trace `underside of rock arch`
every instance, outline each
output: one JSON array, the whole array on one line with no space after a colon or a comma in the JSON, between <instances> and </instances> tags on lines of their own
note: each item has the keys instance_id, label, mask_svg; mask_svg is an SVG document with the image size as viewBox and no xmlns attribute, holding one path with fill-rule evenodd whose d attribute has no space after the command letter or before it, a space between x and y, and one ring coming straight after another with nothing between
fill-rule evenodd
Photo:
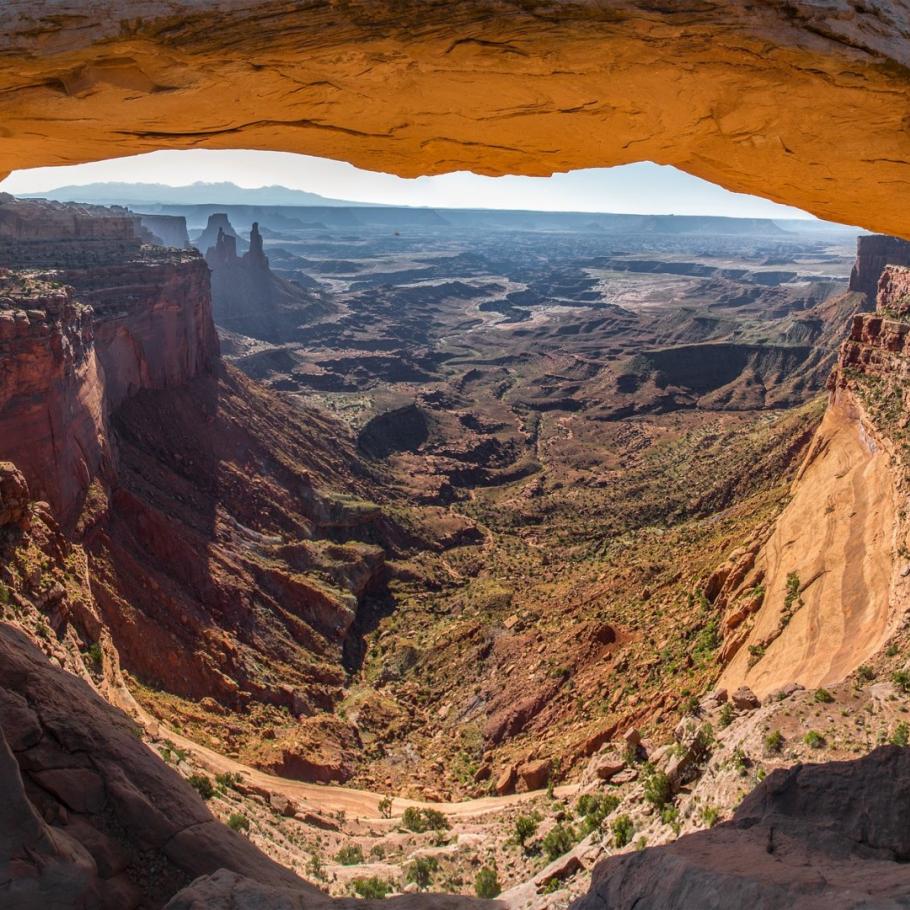
<instances>
[{"instance_id":1,"label":"underside of rock arch","mask_svg":"<svg viewBox=\"0 0 910 910\"><path fill-rule=\"evenodd\" d=\"M17 168L74 163L165 148L255 148L294 151L347 160L359 166L410 176L466 169L488 174L537 174L646 160L673 165L730 188L802 207L823 217L910 237L902 201L910 182L908 118L910 7L904 0L744 0L656 3L649 0L457 0L314 2L289 4L280 0L95 0L15 0L5 5L0 64L0 174Z\"/></svg>"}]
</instances>

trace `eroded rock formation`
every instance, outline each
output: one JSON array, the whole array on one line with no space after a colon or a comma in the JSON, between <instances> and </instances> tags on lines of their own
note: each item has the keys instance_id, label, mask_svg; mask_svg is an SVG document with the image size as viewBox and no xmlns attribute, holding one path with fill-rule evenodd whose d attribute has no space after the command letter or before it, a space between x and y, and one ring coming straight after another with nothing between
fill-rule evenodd
<instances>
[{"instance_id":1,"label":"eroded rock formation","mask_svg":"<svg viewBox=\"0 0 910 910\"><path fill-rule=\"evenodd\" d=\"M212 271L211 285L214 317L219 327L244 335L269 341L284 341L293 336L295 327L306 324L312 315L325 312L329 305L318 293L275 275L270 268L257 222L252 224L249 248L241 257L237 253L239 238L234 235L226 216L212 215L205 233L209 233L214 223L219 225L214 244L206 250L206 261ZM196 244L204 242L201 237Z\"/></svg>"},{"instance_id":2,"label":"eroded rock formation","mask_svg":"<svg viewBox=\"0 0 910 910\"><path fill-rule=\"evenodd\" d=\"M287 406L220 361L212 314L208 265L195 251L166 250L142 244L136 218L124 212L6 200L0 207L0 223L9 227L0 249L6 264L42 262L42 268L5 268L0 275L0 459L16 464L2 485L2 511L14 516L20 496L14 481L19 474L72 541L84 548L92 588L70 619L87 647L105 629L126 669L144 682L189 699L208 697L239 711L254 703L287 709L287 720L331 708L344 683L343 654L363 596L384 584L385 549L402 536L373 503L347 498L360 489L355 443L322 417ZM335 754L354 734L343 724L336 741L315 735L278 737L260 762L317 778L346 777L351 768ZM260 244L247 261L270 275Z\"/></svg>"},{"instance_id":3,"label":"eroded rock formation","mask_svg":"<svg viewBox=\"0 0 910 910\"><path fill-rule=\"evenodd\" d=\"M900 238L877 235L865 235L857 237L857 258L850 276L849 291L861 293L866 297L865 309L874 309L879 281L887 265L910 265L910 243Z\"/></svg>"},{"instance_id":4,"label":"eroded rock formation","mask_svg":"<svg viewBox=\"0 0 910 910\"><path fill-rule=\"evenodd\" d=\"M709 580L706 595L723 612L724 660L729 662L720 684L731 690L744 683L762 696L790 682L813 686L838 682L878 651L903 618L910 596L904 564L907 530L901 503L908 494L903 426L910 402L905 390L910 361L907 356L910 303L910 269L886 265L879 280L876 313L856 313L828 386L831 391L827 412L795 480L790 503L764 537L739 551Z\"/></svg>"},{"instance_id":5,"label":"eroded rock formation","mask_svg":"<svg viewBox=\"0 0 910 910\"><path fill-rule=\"evenodd\" d=\"M904 0L818 4L809 0L661 5L635 0L604 4L472 0L290 5L274 0L145 0L140 7L126 0L105 0L87 6L75 0L18 0L6 11L0 72L0 118L4 132L0 170L102 159L166 147L267 148L321 155L408 176L468 169L490 174L547 172L644 160L672 164L730 188L797 205L822 216L896 235L910 235L903 203L910 181L910 142L904 122L910 52L910 8Z\"/></svg>"},{"instance_id":6,"label":"eroded rock formation","mask_svg":"<svg viewBox=\"0 0 910 910\"><path fill-rule=\"evenodd\" d=\"M910 890L910 876L906 867L910 849L903 817L910 807L905 782L910 776L910 750L884 746L858 761L801 766L774 772L743 801L732 820L705 831L680 838L672 844L607 859L596 868L590 892L572 906L574 910L723 910L735 907L760 907L764 910L840 910L863 907L906 907Z\"/></svg>"}]
</instances>

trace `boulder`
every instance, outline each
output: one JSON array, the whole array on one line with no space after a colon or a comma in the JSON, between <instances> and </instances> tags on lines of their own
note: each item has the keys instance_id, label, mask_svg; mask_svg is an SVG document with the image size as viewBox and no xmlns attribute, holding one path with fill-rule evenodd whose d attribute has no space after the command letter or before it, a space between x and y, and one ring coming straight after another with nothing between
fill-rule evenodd
<instances>
[{"instance_id":1,"label":"boulder","mask_svg":"<svg viewBox=\"0 0 910 910\"><path fill-rule=\"evenodd\" d=\"M496 781L495 786L496 793L501 796L514 792L517 776L515 765L507 765L500 774Z\"/></svg>"},{"instance_id":2,"label":"boulder","mask_svg":"<svg viewBox=\"0 0 910 910\"><path fill-rule=\"evenodd\" d=\"M547 785L551 769L551 763L549 759L540 759L526 762L519 767L517 771L518 776L526 789L530 791L541 789Z\"/></svg>"},{"instance_id":3,"label":"boulder","mask_svg":"<svg viewBox=\"0 0 910 910\"><path fill-rule=\"evenodd\" d=\"M761 702L759 699L748 686L743 685L732 694L731 700L734 707L740 710L752 710L761 706Z\"/></svg>"}]
</instances>

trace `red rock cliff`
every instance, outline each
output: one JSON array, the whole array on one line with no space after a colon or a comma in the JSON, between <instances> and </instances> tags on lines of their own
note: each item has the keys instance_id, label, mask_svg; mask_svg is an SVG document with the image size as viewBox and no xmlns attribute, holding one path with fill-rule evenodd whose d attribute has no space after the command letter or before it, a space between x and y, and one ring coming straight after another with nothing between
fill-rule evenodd
<instances>
[{"instance_id":1,"label":"red rock cliff","mask_svg":"<svg viewBox=\"0 0 910 910\"><path fill-rule=\"evenodd\" d=\"M64 526L70 524L79 513L88 486L111 459L107 423L112 412L138 390L176 387L212 368L217 359L218 342L211 316L209 273L203 259L193 252L163 251L140 246L134 217L122 211L14 200L5 196L0 199L0 265L7 267L0 276L0 457L17 463L35 494L48 500Z\"/></svg>"},{"instance_id":2,"label":"red rock cliff","mask_svg":"<svg viewBox=\"0 0 910 910\"><path fill-rule=\"evenodd\" d=\"M874 309L879 280L888 264L910 265L910 242L899 238L882 235L865 235L857 237L857 256L850 277L849 290L864 294L866 298L866 309Z\"/></svg>"}]
</instances>

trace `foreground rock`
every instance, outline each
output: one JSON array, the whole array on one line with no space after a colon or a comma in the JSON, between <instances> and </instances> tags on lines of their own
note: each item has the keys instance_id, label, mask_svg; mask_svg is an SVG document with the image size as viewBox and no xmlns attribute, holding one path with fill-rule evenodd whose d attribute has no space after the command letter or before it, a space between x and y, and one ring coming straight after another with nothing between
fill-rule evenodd
<instances>
[{"instance_id":1,"label":"foreground rock","mask_svg":"<svg viewBox=\"0 0 910 910\"><path fill-rule=\"evenodd\" d=\"M669 845L610 858L596 867L590 892L573 905L573 910L720 910L749 907L764 910L837 910L862 907L891 908L910 907L910 830L905 823L910 807L910 750L885 746L857 761L800 766L772 773L742 804L730 822L682 838Z\"/></svg>"},{"instance_id":2,"label":"foreground rock","mask_svg":"<svg viewBox=\"0 0 910 910\"><path fill-rule=\"evenodd\" d=\"M14 908L113 908L158 907L192 879L224 867L268 885L290 887L310 897L321 893L266 857L247 840L216 820L192 788L142 743L133 722L105 702L83 680L52 666L21 630L0 623L0 785L4 804L0 817L0 906Z\"/></svg>"}]
</instances>

